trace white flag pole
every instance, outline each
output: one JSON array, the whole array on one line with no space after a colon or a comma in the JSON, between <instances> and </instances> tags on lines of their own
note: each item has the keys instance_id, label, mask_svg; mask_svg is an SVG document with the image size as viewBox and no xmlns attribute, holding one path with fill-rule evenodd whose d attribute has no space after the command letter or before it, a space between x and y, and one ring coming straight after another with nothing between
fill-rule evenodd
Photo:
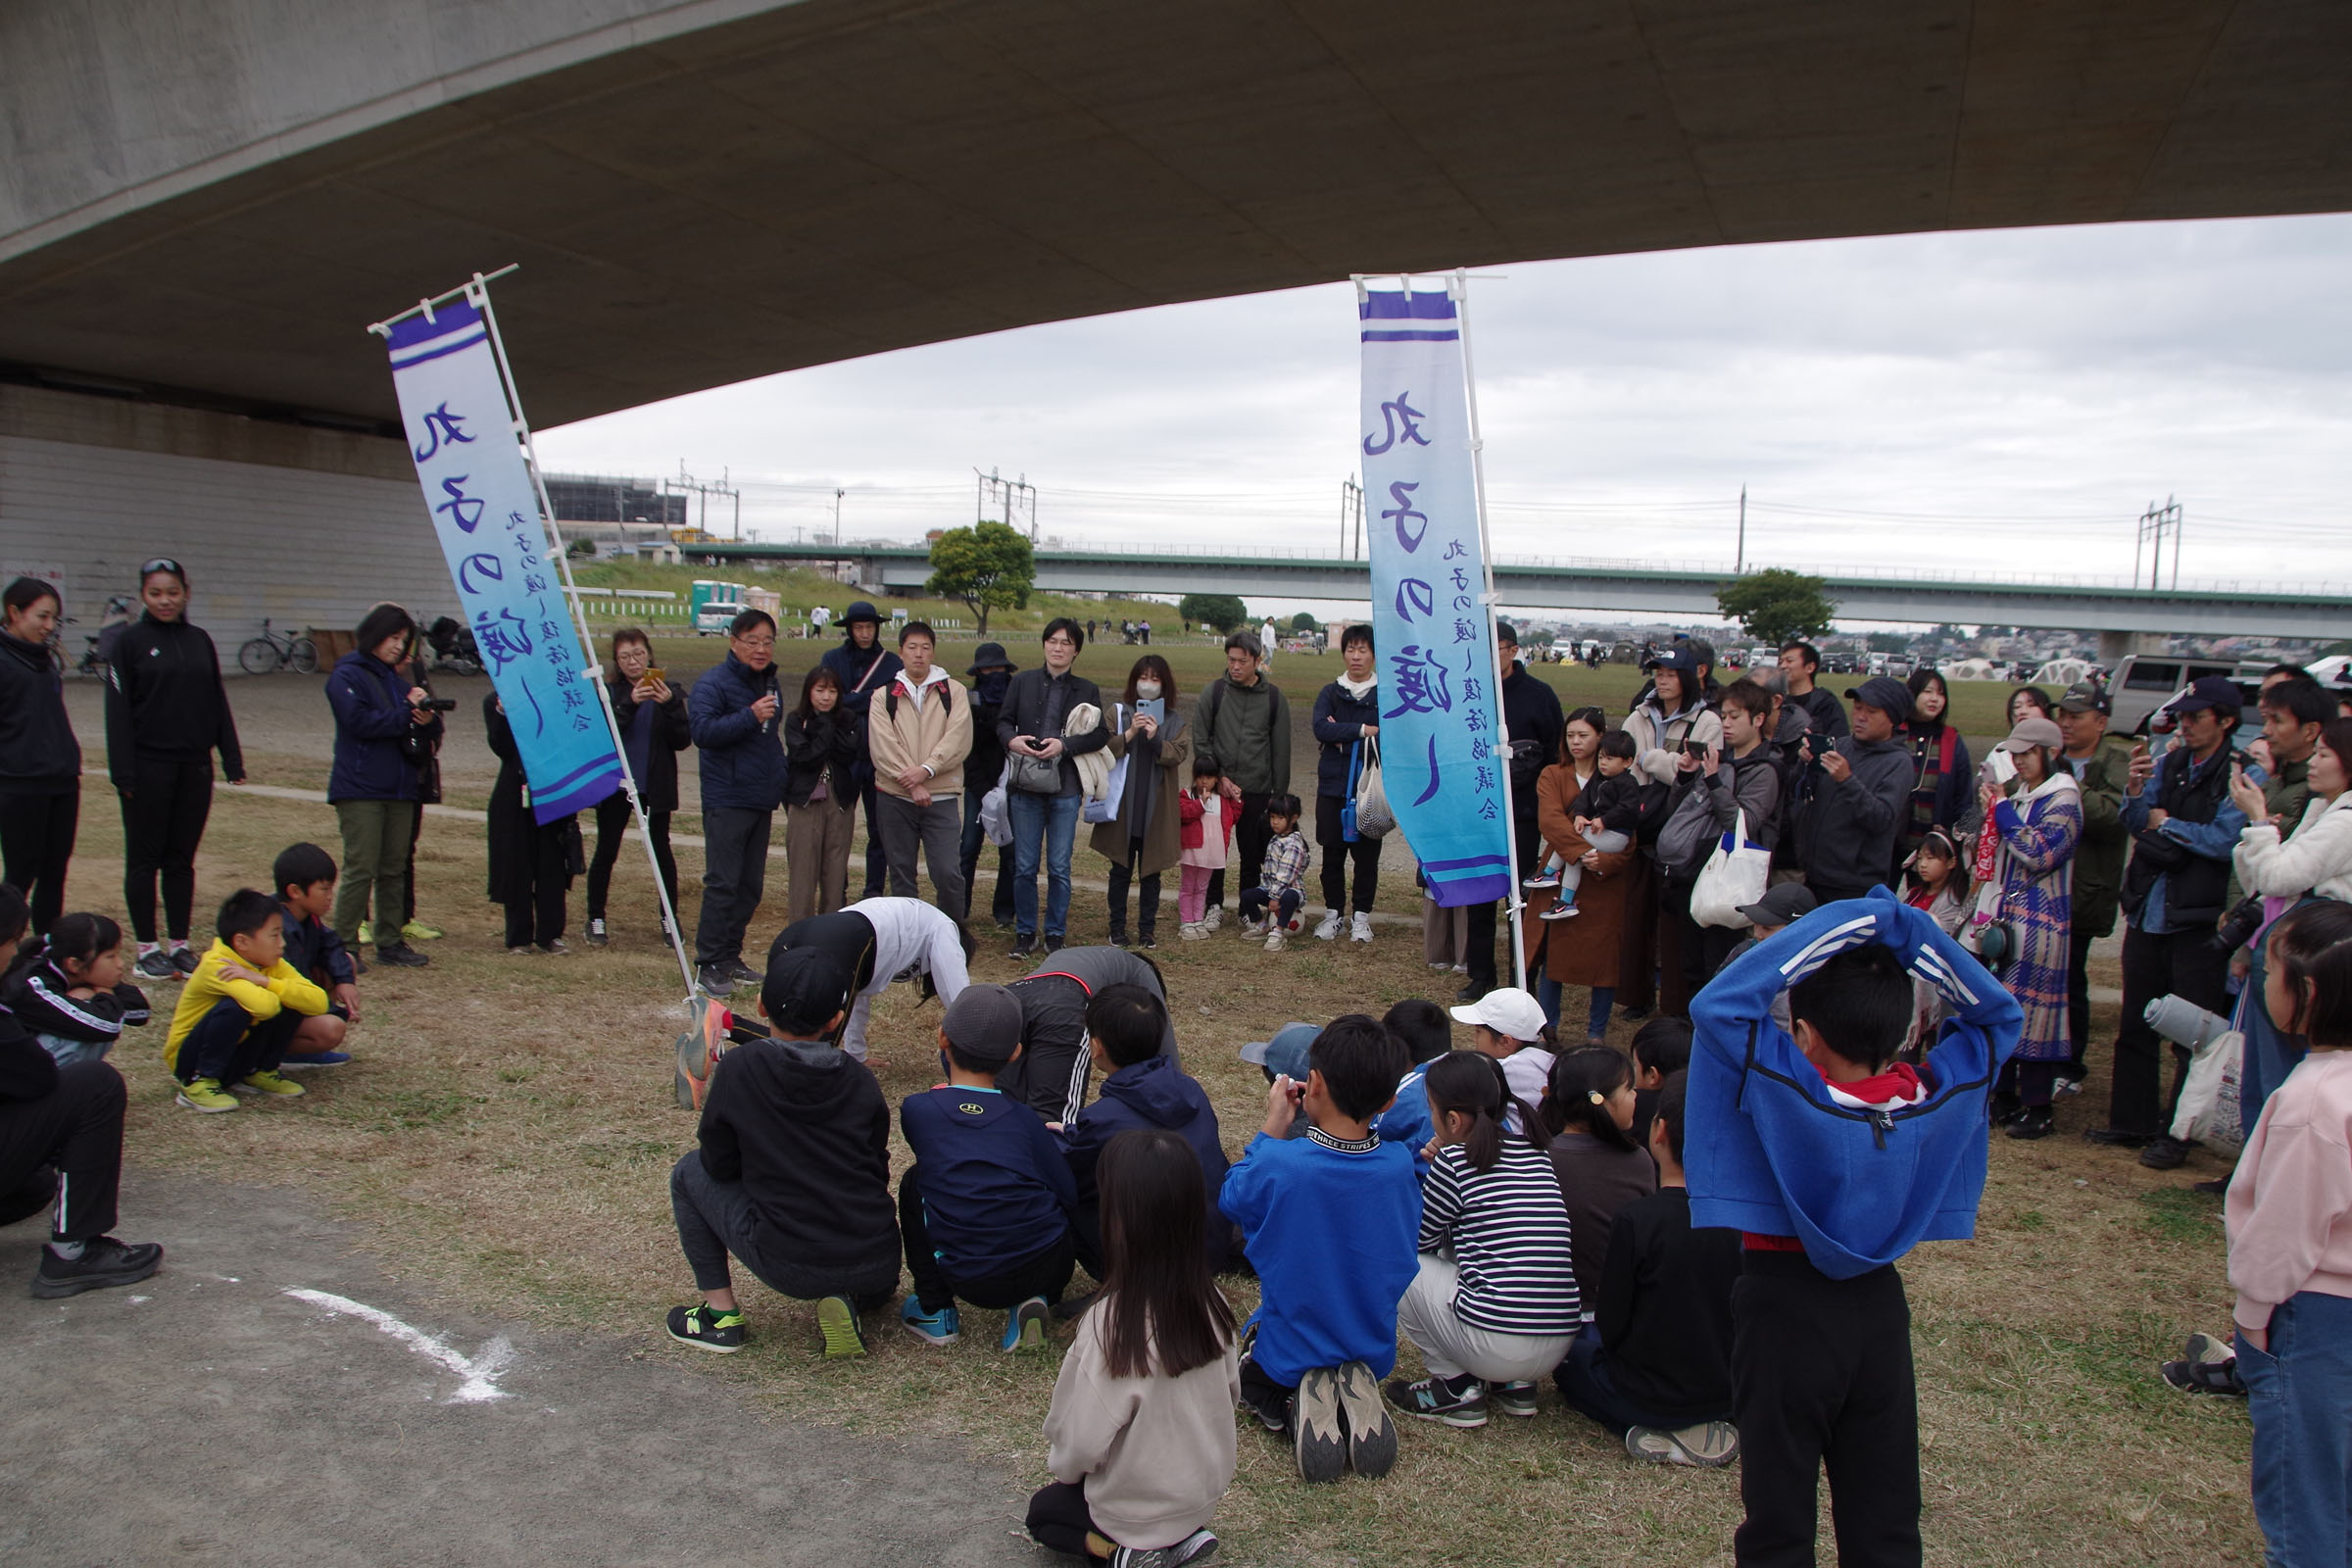
<instances>
[{"instance_id":1,"label":"white flag pole","mask_svg":"<svg viewBox=\"0 0 2352 1568\"><path fill-rule=\"evenodd\" d=\"M476 273L462 291L483 317L493 356L507 397L514 435L520 443L540 506L543 533L552 540L552 552L562 575L568 612L588 662L582 674L593 683L617 757L622 760L622 779L662 907L672 950L680 968L689 1004L696 998L696 978L677 916L654 850L646 810L636 783L627 766L626 753L617 719L572 576L564 541L556 524L528 421L524 416L487 289L490 279L515 270L511 267L491 274Z\"/></svg>"},{"instance_id":2,"label":"white flag pole","mask_svg":"<svg viewBox=\"0 0 2352 1568\"><path fill-rule=\"evenodd\" d=\"M1507 744L1500 760L1509 878L1506 900L1510 919L1513 982L1523 990L1527 982L1526 957L1522 933L1525 903L1521 888L1522 873L1516 858L1516 825L1510 763L1509 736L1502 693L1503 678L1497 631L1498 611L1483 466L1483 438L1480 431L1470 325L1468 318L1466 270L1456 270L1447 279L1447 289L1455 307L1461 342L1476 502L1491 646L1494 668L1493 688L1498 730Z\"/></svg>"}]
</instances>

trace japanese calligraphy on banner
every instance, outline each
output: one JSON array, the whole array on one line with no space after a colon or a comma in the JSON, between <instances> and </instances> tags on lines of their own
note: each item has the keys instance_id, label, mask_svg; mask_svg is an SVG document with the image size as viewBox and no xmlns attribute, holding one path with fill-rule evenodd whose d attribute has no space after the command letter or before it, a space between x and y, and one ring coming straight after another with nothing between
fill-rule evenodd
<instances>
[{"instance_id":1,"label":"japanese calligraphy on banner","mask_svg":"<svg viewBox=\"0 0 2352 1568\"><path fill-rule=\"evenodd\" d=\"M536 487L518 442L487 323L475 307L463 299L401 319L388 328L389 357L405 427L428 512L458 590L464 618L472 631L518 746L536 820L549 823L604 800L623 784L623 763L601 707L548 544Z\"/></svg>"},{"instance_id":2,"label":"japanese calligraphy on banner","mask_svg":"<svg viewBox=\"0 0 2352 1568\"><path fill-rule=\"evenodd\" d=\"M1509 817L1504 795L1507 749L1501 743L1492 631L1478 514L1460 325L1454 301L1446 292L1389 291L1361 295L1361 460L1367 510L1375 514L1369 556L1374 628L1379 655L1379 718L1387 798L1440 906L1458 907L1510 895Z\"/></svg>"}]
</instances>

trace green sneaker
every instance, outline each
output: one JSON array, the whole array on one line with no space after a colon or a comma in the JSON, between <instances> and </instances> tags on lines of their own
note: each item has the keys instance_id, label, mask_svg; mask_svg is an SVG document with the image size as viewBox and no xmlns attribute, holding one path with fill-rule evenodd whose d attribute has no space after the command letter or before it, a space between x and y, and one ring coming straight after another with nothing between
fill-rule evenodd
<instances>
[{"instance_id":1,"label":"green sneaker","mask_svg":"<svg viewBox=\"0 0 2352 1568\"><path fill-rule=\"evenodd\" d=\"M299 1083L272 1070L256 1070L232 1086L233 1090L276 1098L293 1098L303 1096L307 1090Z\"/></svg>"},{"instance_id":2,"label":"green sneaker","mask_svg":"<svg viewBox=\"0 0 2352 1568\"><path fill-rule=\"evenodd\" d=\"M234 1096L223 1092L218 1080L211 1078L197 1078L184 1085L176 1094L176 1104L205 1113L233 1111L240 1107Z\"/></svg>"},{"instance_id":3,"label":"green sneaker","mask_svg":"<svg viewBox=\"0 0 2352 1568\"><path fill-rule=\"evenodd\" d=\"M817 1306L817 1318L823 1338L824 1355L828 1358L861 1357L867 1353L855 1304L846 1297L832 1296L821 1298Z\"/></svg>"},{"instance_id":4,"label":"green sneaker","mask_svg":"<svg viewBox=\"0 0 2352 1568\"><path fill-rule=\"evenodd\" d=\"M669 1336L678 1342L719 1353L732 1353L741 1348L748 1337L744 1316L740 1309L722 1313L705 1303L672 1308L666 1317Z\"/></svg>"},{"instance_id":5,"label":"green sneaker","mask_svg":"<svg viewBox=\"0 0 2352 1568\"><path fill-rule=\"evenodd\" d=\"M428 941L438 939L445 935L444 931L418 920L412 919L402 926L401 936L408 941Z\"/></svg>"},{"instance_id":6,"label":"green sneaker","mask_svg":"<svg viewBox=\"0 0 2352 1568\"><path fill-rule=\"evenodd\" d=\"M363 945L372 944L372 922L368 920L363 920L360 924L358 930L358 942Z\"/></svg>"}]
</instances>

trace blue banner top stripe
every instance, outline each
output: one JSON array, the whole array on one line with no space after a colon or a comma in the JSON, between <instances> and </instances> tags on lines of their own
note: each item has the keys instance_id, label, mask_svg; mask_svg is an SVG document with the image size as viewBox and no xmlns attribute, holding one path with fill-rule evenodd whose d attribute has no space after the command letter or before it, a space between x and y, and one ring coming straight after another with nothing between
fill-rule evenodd
<instances>
[{"instance_id":1,"label":"blue banner top stripe","mask_svg":"<svg viewBox=\"0 0 2352 1568\"><path fill-rule=\"evenodd\" d=\"M1393 342L1415 341L1446 342L1458 341L1460 335L1458 329L1428 330L1398 329L1368 329L1361 332L1360 340L1364 342Z\"/></svg>"},{"instance_id":2,"label":"blue banner top stripe","mask_svg":"<svg viewBox=\"0 0 2352 1568\"><path fill-rule=\"evenodd\" d=\"M485 341L488 334L483 330L461 338L441 341L410 353L393 355L391 364L396 370L460 352Z\"/></svg>"},{"instance_id":3,"label":"blue banner top stripe","mask_svg":"<svg viewBox=\"0 0 2352 1568\"><path fill-rule=\"evenodd\" d=\"M1446 291L1417 291L1409 294L1399 291L1367 292L1359 306L1359 318L1366 320L1403 319L1455 320L1457 316L1454 302Z\"/></svg>"},{"instance_id":4,"label":"blue banner top stripe","mask_svg":"<svg viewBox=\"0 0 2352 1568\"><path fill-rule=\"evenodd\" d=\"M482 328L484 324L480 313L469 303L461 298L437 307L430 320L421 312L391 324L387 341L388 350L393 354L462 332Z\"/></svg>"}]
</instances>

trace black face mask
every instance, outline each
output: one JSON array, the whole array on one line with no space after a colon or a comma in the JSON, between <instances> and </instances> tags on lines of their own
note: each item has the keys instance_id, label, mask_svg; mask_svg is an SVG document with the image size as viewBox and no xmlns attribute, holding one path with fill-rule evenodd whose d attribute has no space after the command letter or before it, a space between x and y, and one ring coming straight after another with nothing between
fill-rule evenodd
<instances>
[{"instance_id":1,"label":"black face mask","mask_svg":"<svg viewBox=\"0 0 2352 1568\"><path fill-rule=\"evenodd\" d=\"M975 694L980 701L991 704L1002 704L1008 689L1010 672L999 670L981 674L976 678Z\"/></svg>"}]
</instances>

